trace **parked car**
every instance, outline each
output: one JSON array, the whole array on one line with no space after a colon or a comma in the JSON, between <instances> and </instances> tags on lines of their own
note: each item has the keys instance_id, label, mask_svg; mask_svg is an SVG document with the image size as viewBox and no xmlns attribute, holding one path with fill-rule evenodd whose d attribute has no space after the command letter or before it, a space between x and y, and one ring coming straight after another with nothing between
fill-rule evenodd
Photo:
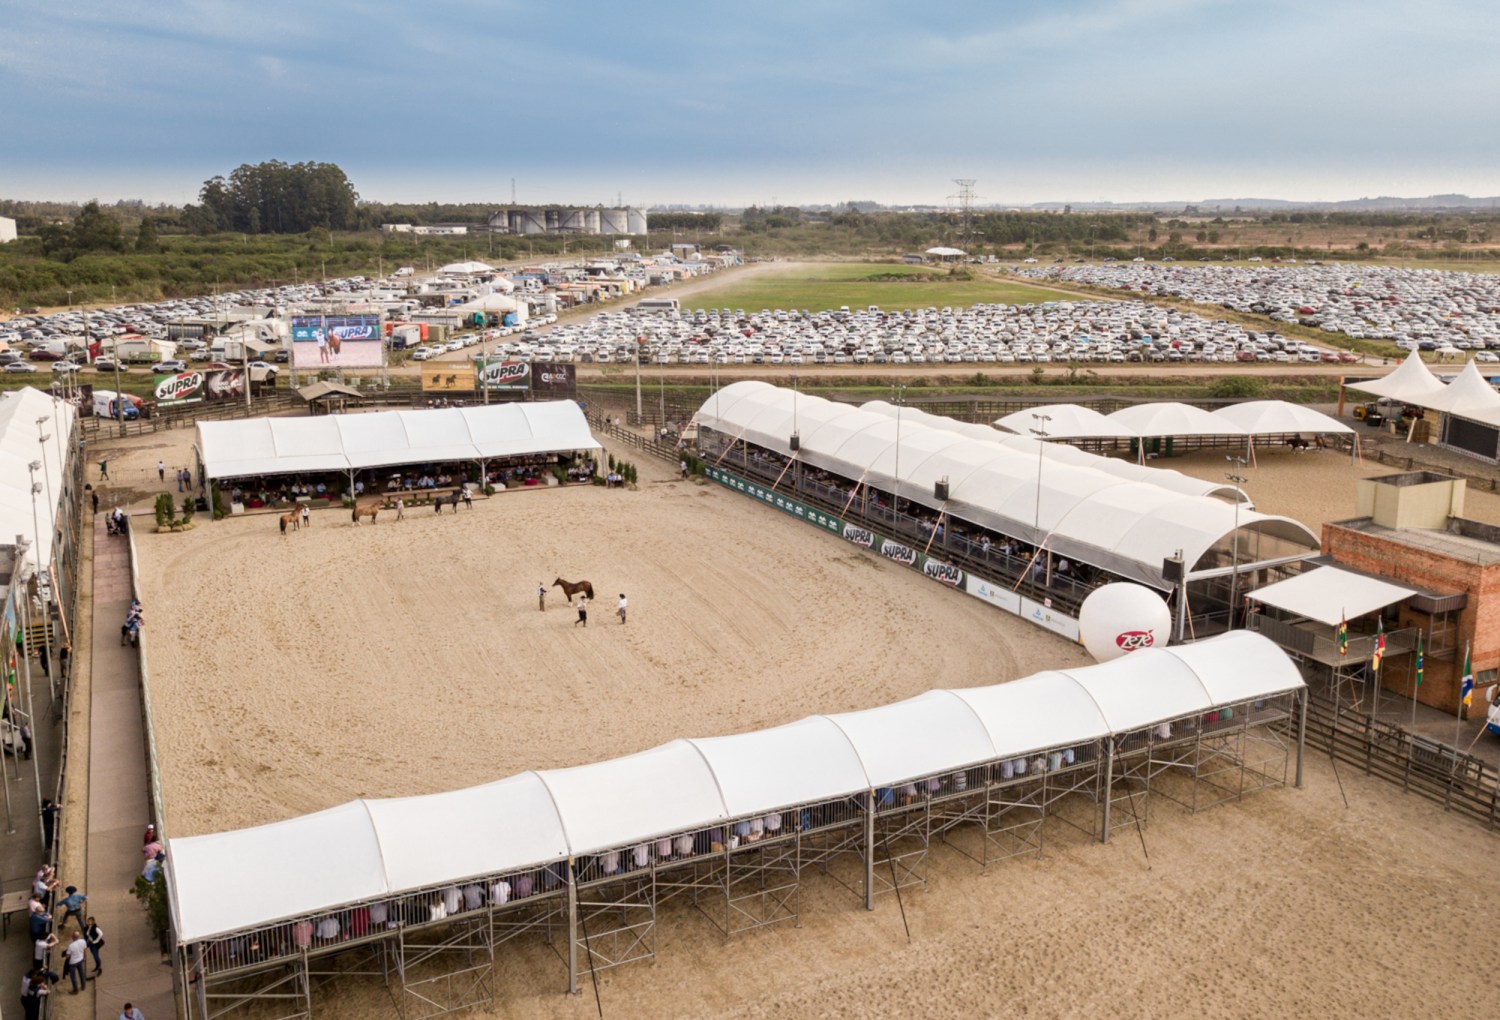
<instances>
[{"instance_id":1,"label":"parked car","mask_svg":"<svg viewBox=\"0 0 1500 1020\"><path fill-rule=\"evenodd\" d=\"M37 370L34 365L24 362L16 362L5 365L3 370L6 372L35 373Z\"/></svg>"},{"instance_id":2,"label":"parked car","mask_svg":"<svg viewBox=\"0 0 1500 1020\"><path fill-rule=\"evenodd\" d=\"M166 359L150 367L151 371L157 374L173 374L187 371L188 366L185 362L179 359Z\"/></svg>"}]
</instances>

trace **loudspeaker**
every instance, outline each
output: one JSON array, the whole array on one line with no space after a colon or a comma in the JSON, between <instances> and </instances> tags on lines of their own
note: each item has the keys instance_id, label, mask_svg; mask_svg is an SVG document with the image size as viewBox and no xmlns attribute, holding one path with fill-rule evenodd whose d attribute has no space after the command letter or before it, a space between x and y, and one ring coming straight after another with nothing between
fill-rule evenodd
<instances>
[{"instance_id":1,"label":"loudspeaker","mask_svg":"<svg viewBox=\"0 0 1500 1020\"><path fill-rule=\"evenodd\" d=\"M1185 574L1185 565L1181 559L1173 558L1168 558L1163 561L1162 571L1164 580L1175 584L1183 581Z\"/></svg>"},{"instance_id":2,"label":"loudspeaker","mask_svg":"<svg viewBox=\"0 0 1500 1020\"><path fill-rule=\"evenodd\" d=\"M797 452L800 448L800 437L798 433L793 433L789 439L789 449L793 452Z\"/></svg>"},{"instance_id":3,"label":"loudspeaker","mask_svg":"<svg viewBox=\"0 0 1500 1020\"><path fill-rule=\"evenodd\" d=\"M934 485L934 498L939 502L946 502L949 498L949 480L945 477L936 481Z\"/></svg>"}]
</instances>

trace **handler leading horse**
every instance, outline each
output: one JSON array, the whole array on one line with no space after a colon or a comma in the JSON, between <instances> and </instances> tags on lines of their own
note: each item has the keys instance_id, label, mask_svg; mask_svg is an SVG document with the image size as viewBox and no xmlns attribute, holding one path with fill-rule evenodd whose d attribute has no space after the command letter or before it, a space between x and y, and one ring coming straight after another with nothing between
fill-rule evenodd
<instances>
[{"instance_id":1,"label":"handler leading horse","mask_svg":"<svg viewBox=\"0 0 1500 1020\"><path fill-rule=\"evenodd\" d=\"M557 578L553 583L552 587L560 587L571 604L572 596L581 592L590 600L594 599L594 590L590 581L585 580L574 583Z\"/></svg>"}]
</instances>

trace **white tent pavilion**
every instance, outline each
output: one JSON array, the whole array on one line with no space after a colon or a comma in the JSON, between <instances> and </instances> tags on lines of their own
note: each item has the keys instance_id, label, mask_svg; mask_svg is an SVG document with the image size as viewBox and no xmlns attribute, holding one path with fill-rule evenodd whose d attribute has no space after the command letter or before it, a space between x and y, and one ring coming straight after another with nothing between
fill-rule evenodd
<instances>
[{"instance_id":1,"label":"white tent pavilion","mask_svg":"<svg viewBox=\"0 0 1500 1020\"><path fill-rule=\"evenodd\" d=\"M1233 404L1211 412L1213 416L1229 422L1244 430L1248 437L1247 454L1254 459L1254 437L1273 435L1294 435L1304 433L1349 435L1353 438L1351 455L1357 457L1358 438L1355 430L1334 418L1302 405L1280 400L1263 400Z\"/></svg>"},{"instance_id":2,"label":"white tent pavilion","mask_svg":"<svg viewBox=\"0 0 1500 1020\"><path fill-rule=\"evenodd\" d=\"M894 704L840 715L816 716L770 730L697 740L681 739L635 755L569 769L531 772L473 788L419 797L360 801L272 824L228 832L170 839L168 876L175 935L185 945L432 887L543 867L583 855L624 849L661 837L876 789L1049 748L1130 732L1227 705L1300 692L1305 686L1295 665L1268 639L1247 631L1236 631L1193 644L1144 650L1106 664L1043 673L992 687L934 691ZM288 864L287 848L298 848L295 864Z\"/></svg>"},{"instance_id":3,"label":"white tent pavilion","mask_svg":"<svg viewBox=\"0 0 1500 1020\"><path fill-rule=\"evenodd\" d=\"M1044 413L1050 420L1045 422L1045 440L1136 438L1136 434L1123 424L1095 410L1074 404L1054 404L1029 408L997 419L993 425L1020 435L1031 435L1038 424L1033 416Z\"/></svg>"},{"instance_id":4,"label":"white tent pavilion","mask_svg":"<svg viewBox=\"0 0 1500 1020\"><path fill-rule=\"evenodd\" d=\"M1248 594L1247 598L1323 624L1336 626L1343 620L1360 617L1400 602L1418 593L1414 590L1328 565L1255 590Z\"/></svg>"},{"instance_id":5,"label":"white tent pavilion","mask_svg":"<svg viewBox=\"0 0 1500 1020\"><path fill-rule=\"evenodd\" d=\"M601 449L578 405L572 401L520 402L459 408L389 411L361 414L198 422L198 447L204 477L211 479L277 475L319 471L354 471L367 468L438 462L477 461L524 455Z\"/></svg>"},{"instance_id":6,"label":"white tent pavilion","mask_svg":"<svg viewBox=\"0 0 1500 1020\"><path fill-rule=\"evenodd\" d=\"M1123 408L1106 417L1128 429L1141 440L1138 446L1139 458L1145 462L1145 439L1153 438L1245 436L1244 429L1207 411L1180 402L1158 402Z\"/></svg>"},{"instance_id":7,"label":"white tent pavilion","mask_svg":"<svg viewBox=\"0 0 1500 1020\"><path fill-rule=\"evenodd\" d=\"M76 407L29 386L0 396L0 532L8 543L19 535L29 544L28 556L35 557L34 565L46 570L50 565L59 537L58 515L65 496L66 454L75 444ZM29 466L35 462L40 466L34 474ZM44 433L50 438L45 442L38 442ZM34 494L33 483L43 487ZM37 420L48 419L39 427Z\"/></svg>"},{"instance_id":8,"label":"white tent pavilion","mask_svg":"<svg viewBox=\"0 0 1500 1020\"><path fill-rule=\"evenodd\" d=\"M1476 363L1470 360L1454 381L1421 402L1424 407L1470 418L1475 414L1500 412L1500 393L1479 371Z\"/></svg>"},{"instance_id":9,"label":"white tent pavilion","mask_svg":"<svg viewBox=\"0 0 1500 1020\"><path fill-rule=\"evenodd\" d=\"M1421 359L1419 352L1414 350L1397 368L1382 378L1366 382L1350 383L1349 387L1367 393L1425 407L1430 405L1426 402L1444 390L1444 384L1432 373Z\"/></svg>"}]
</instances>

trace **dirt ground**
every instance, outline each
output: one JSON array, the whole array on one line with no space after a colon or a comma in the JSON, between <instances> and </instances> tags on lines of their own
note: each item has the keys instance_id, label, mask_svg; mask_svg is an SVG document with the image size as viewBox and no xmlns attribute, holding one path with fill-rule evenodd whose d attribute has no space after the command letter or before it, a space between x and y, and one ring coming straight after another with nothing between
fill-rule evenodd
<instances>
[{"instance_id":1,"label":"dirt ground","mask_svg":"<svg viewBox=\"0 0 1500 1020\"><path fill-rule=\"evenodd\" d=\"M994 683L1086 659L1064 641L712 486L671 480L662 465L642 460L640 492L581 488L502 494L456 516L421 513L356 528L338 511L316 512L312 530L280 539L272 516L207 523L184 535L140 534L169 829L178 836L254 824L362 797L428 792L636 751L678 736L729 732L893 701L932 687ZM894 896L882 896L872 914L827 876L809 876L801 891L801 922L726 940L700 915L682 906L665 909L656 933L657 961L605 972L599 983L604 1011L615 1016L1140 1016L1447 1016L1483 1012L1492 992L1481 952L1498 934L1492 836L1433 805L1319 759L1310 759L1305 790L1276 790L1193 816L1158 797L1146 830L1119 829L1107 847L1054 824L1042 855L981 868L948 847L934 850L927 887L903 895L910 943ZM1391 471L1326 452L1301 454L1263 451L1247 486L1261 509L1317 523L1354 515L1354 478ZM478 1016L582 1018L596 1014L591 987L563 996L564 971L549 948L523 940L499 952L496 1007ZM188 431L124 443L110 466L121 492L152 494L157 457L182 463ZM349 981L319 995L318 1015L353 1019L390 1011L384 985ZM534 587L558 576L592 579L601 597L584 630L554 592L538 613ZM1167 466L1212 479L1228 470L1222 451L1172 459ZM1471 491L1467 516L1500 524L1500 498ZM619 590L630 594L631 622L622 627L610 613Z\"/></svg>"}]
</instances>

